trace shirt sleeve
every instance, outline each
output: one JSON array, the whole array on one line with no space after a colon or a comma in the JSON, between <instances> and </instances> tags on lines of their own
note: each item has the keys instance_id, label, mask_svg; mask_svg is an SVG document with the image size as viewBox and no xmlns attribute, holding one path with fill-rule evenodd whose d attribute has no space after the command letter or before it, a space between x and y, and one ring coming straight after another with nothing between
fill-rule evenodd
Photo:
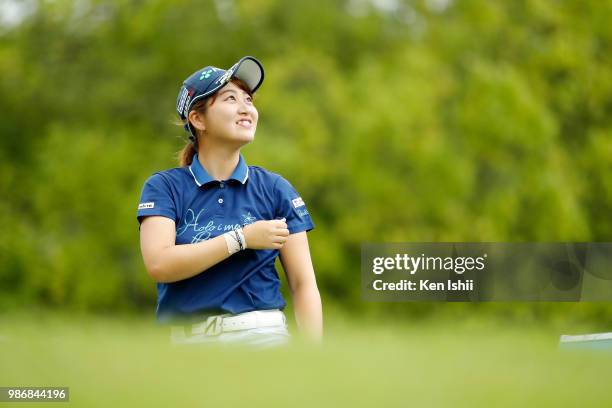
<instances>
[{"instance_id":1,"label":"shirt sleeve","mask_svg":"<svg viewBox=\"0 0 612 408\"><path fill-rule=\"evenodd\" d=\"M290 234L305 231L309 231L313 229L314 225L308 211L304 201L289 182L281 176L275 183L276 211L276 218L285 218Z\"/></svg>"},{"instance_id":2,"label":"shirt sleeve","mask_svg":"<svg viewBox=\"0 0 612 408\"><path fill-rule=\"evenodd\" d=\"M137 212L137 218L140 224L145 216L163 216L176 221L177 215L176 204L169 184L165 177L157 173L150 177L144 184Z\"/></svg>"}]
</instances>

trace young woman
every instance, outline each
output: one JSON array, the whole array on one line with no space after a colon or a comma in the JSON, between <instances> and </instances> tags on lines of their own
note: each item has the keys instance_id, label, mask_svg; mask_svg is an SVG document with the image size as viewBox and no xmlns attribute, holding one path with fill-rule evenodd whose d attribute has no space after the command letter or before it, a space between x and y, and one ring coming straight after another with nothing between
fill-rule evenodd
<instances>
[{"instance_id":1,"label":"young woman","mask_svg":"<svg viewBox=\"0 0 612 408\"><path fill-rule=\"evenodd\" d=\"M322 337L322 307L310 255L306 233L314 227L303 200L287 180L260 167L247 165L240 152L241 147L254 140L258 116L252 97L263 81L264 73L261 63L252 57L244 57L227 71L210 66L197 71L184 81L177 100L177 111L191 140L180 154L180 167L155 173L145 182L137 214L140 225L140 244L146 270L158 284L157 317L160 322L184 323L173 328L174 342L234 342L263 345L284 343L288 337L284 313L285 302L279 290L280 282L275 267L275 260L279 254L292 295L298 328L311 339L318 340Z\"/></svg>"}]
</instances>

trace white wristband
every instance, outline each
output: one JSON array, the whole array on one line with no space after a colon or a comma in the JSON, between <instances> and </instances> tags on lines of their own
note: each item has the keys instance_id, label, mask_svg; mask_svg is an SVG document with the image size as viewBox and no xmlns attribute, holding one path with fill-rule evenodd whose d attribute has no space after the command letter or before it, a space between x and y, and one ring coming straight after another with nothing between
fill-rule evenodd
<instances>
[{"instance_id":1,"label":"white wristband","mask_svg":"<svg viewBox=\"0 0 612 408\"><path fill-rule=\"evenodd\" d=\"M240 237L242 245L242 249L247 249L247 244L242 228L239 228L235 230L238 234Z\"/></svg>"},{"instance_id":2,"label":"white wristband","mask_svg":"<svg viewBox=\"0 0 612 408\"><path fill-rule=\"evenodd\" d=\"M231 255L240 251L240 246L238 242L235 237L234 233L232 231L228 232L223 234L223 235L225 239L228 251L230 255Z\"/></svg>"}]
</instances>

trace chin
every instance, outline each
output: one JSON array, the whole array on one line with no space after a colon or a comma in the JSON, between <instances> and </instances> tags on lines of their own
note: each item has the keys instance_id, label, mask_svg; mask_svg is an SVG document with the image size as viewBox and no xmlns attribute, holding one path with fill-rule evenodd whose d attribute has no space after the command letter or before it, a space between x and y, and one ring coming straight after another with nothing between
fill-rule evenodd
<instances>
[{"instance_id":1,"label":"chin","mask_svg":"<svg viewBox=\"0 0 612 408\"><path fill-rule=\"evenodd\" d=\"M255 139L255 135L253 134L244 134L240 135L236 135L238 136L234 139L237 143L239 143L243 145L247 144L251 142Z\"/></svg>"}]
</instances>

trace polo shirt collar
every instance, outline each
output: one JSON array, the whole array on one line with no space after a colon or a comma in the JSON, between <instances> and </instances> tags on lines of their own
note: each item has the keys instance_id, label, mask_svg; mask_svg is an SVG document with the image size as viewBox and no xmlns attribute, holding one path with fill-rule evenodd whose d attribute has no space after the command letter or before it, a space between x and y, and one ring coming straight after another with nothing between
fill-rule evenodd
<instances>
[{"instance_id":1,"label":"polo shirt collar","mask_svg":"<svg viewBox=\"0 0 612 408\"><path fill-rule=\"evenodd\" d=\"M192 163L189 167L189 170L193 177L196 184L200 186L210 182L215 181L215 179L209 175L200 163L198 159L198 155L196 153L193 158ZM248 178L249 170L247 165L242 155L240 155L238 164L231 175L228 180L231 179L236 180L241 183L245 184Z\"/></svg>"}]
</instances>

